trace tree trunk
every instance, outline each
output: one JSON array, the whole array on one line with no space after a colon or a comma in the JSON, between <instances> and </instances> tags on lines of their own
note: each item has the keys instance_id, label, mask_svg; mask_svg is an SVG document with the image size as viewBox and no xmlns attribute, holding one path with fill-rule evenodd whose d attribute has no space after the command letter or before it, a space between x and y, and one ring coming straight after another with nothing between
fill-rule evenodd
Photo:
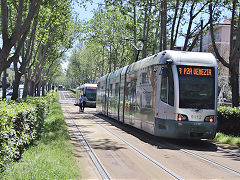
<instances>
[{"instance_id":1,"label":"tree trunk","mask_svg":"<svg viewBox=\"0 0 240 180\"><path fill-rule=\"evenodd\" d=\"M238 74L239 74L238 70L239 72L238 68L240 67L236 66L232 66L230 69L230 75L231 75L230 79L230 83L232 90L232 106L234 107L238 107L239 105L239 78Z\"/></svg>"},{"instance_id":2,"label":"tree trunk","mask_svg":"<svg viewBox=\"0 0 240 180\"><path fill-rule=\"evenodd\" d=\"M167 49L167 39L166 34L167 18L167 2L168 1L164 0L162 1L161 2L161 28L160 41L160 45L159 50L162 51Z\"/></svg>"},{"instance_id":3,"label":"tree trunk","mask_svg":"<svg viewBox=\"0 0 240 180\"><path fill-rule=\"evenodd\" d=\"M172 25L171 32L171 36L170 49L174 49L175 44L173 43L175 43L173 39L174 39L175 26L177 18L178 11L179 7L179 0L177 0L176 3L175 11L173 20Z\"/></svg>"},{"instance_id":4,"label":"tree trunk","mask_svg":"<svg viewBox=\"0 0 240 180\"><path fill-rule=\"evenodd\" d=\"M156 49L157 45L156 42L157 44L157 39L159 31L160 22L161 14L159 10L159 15L157 23L157 26L154 38L153 51L152 50L153 53L151 54L155 54Z\"/></svg>"},{"instance_id":5,"label":"tree trunk","mask_svg":"<svg viewBox=\"0 0 240 180\"><path fill-rule=\"evenodd\" d=\"M6 94L7 84L7 78L6 80L7 75L6 70L3 71L2 84L2 99L6 98ZM1 75L0 77L1 79Z\"/></svg>"},{"instance_id":6,"label":"tree trunk","mask_svg":"<svg viewBox=\"0 0 240 180\"><path fill-rule=\"evenodd\" d=\"M179 29L180 24L182 19L183 14L185 7L184 9L187 0L184 0L182 4L182 5L178 19L177 28L176 26L175 36L173 40L172 44L175 46L178 35Z\"/></svg>"},{"instance_id":7,"label":"tree trunk","mask_svg":"<svg viewBox=\"0 0 240 180\"><path fill-rule=\"evenodd\" d=\"M48 87L48 91L52 90L51 89L51 84L49 82Z\"/></svg>"},{"instance_id":8,"label":"tree trunk","mask_svg":"<svg viewBox=\"0 0 240 180\"><path fill-rule=\"evenodd\" d=\"M137 27L136 20L136 6L134 2L134 44L136 47L137 43L137 28L136 25ZM138 52L136 48L134 48L134 60L136 60L138 55Z\"/></svg>"},{"instance_id":9,"label":"tree trunk","mask_svg":"<svg viewBox=\"0 0 240 180\"><path fill-rule=\"evenodd\" d=\"M20 80L22 75L18 72L15 71L15 79L13 89L12 99L11 97L12 100L17 100L18 98L19 93L17 92L19 92L19 88Z\"/></svg>"},{"instance_id":10,"label":"tree trunk","mask_svg":"<svg viewBox=\"0 0 240 180\"><path fill-rule=\"evenodd\" d=\"M37 89L36 96L40 97L41 92L40 94L41 90L41 86L40 81L36 86L36 91Z\"/></svg>"},{"instance_id":11,"label":"tree trunk","mask_svg":"<svg viewBox=\"0 0 240 180\"><path fill-rule=\"evenodd\" d=\"M103 45L102 49L103 47L102 52L103 50L102 57L102 69L101 76L105 75L104 74L104 51L105 47Z\"/></svg>"},{"instance_id":12,"label":"tree trunk","mask_svg":"<svg viewBox=\"0 0 240 180\"><path fill-rule=\"evenodd\" d=\"M30 96L34 96L35 86L34 87L34 83L35 82L31 81L28 83L30 84L29 93Z\"/></svg>"},{"instance_id":13,"label":"tree trunk","mask_svg":"<svg viewBox=\"0 0 240 180\"><path fill-rule=\"evenodd\" d=\"M45 96L45 83L43 82L41 86L42 90L42 96Z\"/></svg>"},{"instance_id":14,"label":"tree trunk","mask_svg":"<svg viewBox=\"0 0 240 180\"><path fill-rule=\"evenodd\" d=\"M166 31L167 23L167 0L163 0L162 3L163 12L162 16L162 20L163 26L162 25L163 30L162 33L163 37L162 42L163 40L163 50L166 50L167 48L167 35Z\"/></svg>"},{"instance_id":15,"label":"tree trunk","mask_svg":"<svg viewBox=\"0 0 240 180\"><path fill-rule=\"evenodd\" d=\"M142 59L146 57L147 55L147 51L146 53L147 49L147 38L146 40L147 36L147 22L149 18L148 17L147 8L148 4L145 4L144 13L144 20L143 35L143 41L144 39L143 43L142 54Z\"/></svg>"}]
</instances>

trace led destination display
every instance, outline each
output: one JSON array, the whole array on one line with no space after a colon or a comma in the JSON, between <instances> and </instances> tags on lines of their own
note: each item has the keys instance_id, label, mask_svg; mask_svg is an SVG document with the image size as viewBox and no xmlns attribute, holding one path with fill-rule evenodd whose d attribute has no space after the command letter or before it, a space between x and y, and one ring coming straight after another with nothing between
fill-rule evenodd
<instances>
[{"instance_id":1,"label":"led destination display","mask_svg":"<svg viewBox=\"0 0 240 180\"><path fill-rule=\"evenodd\" d=\"M203 76L214 77L214 72L213 68L209 67L205 67L193 66L177 66L178 72L179 75L192 76Z\"/></svg>"}]
</instances>

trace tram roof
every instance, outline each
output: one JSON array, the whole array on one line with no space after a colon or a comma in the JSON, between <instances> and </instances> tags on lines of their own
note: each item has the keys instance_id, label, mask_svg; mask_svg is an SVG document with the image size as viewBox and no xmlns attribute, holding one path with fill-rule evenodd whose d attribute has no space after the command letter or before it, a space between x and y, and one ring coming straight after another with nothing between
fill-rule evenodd
<instances>
[{"instance_id":1,"label":"tram roof","mask_svg":"<svg viewBox=\"0 0 240 180\"><path fill-rule=\"evenodd\" d=\"M80 86L81 88L88 87L97 87L97 84L85 83L87 84L84 84Z\"/></svg>"},{"instance_id":2,"label":"tram roof","mask_svg":"<svg viewBox=\"0 0 240 180\"><path fill-rule=\"evenodd\" d=\"M177 51L170 50L167 50L158 54L158 56L164 56L164 58L160 57L160 59L159 64L163 64L166 63L166 60L171 59L175 65L190 65L209 66L217 66L217 62L216 59L212 53L198 52Z\"/></svg>"},{"instance_id":3,"label":"tram roof","mask_svg":"<svg viewBox=\"0 0 240 180\"><path fill-rule=\"evenodd\" d=\"M129 69L130 71L135 70L141 69L152 65L158 65L171 63L177 65L187 65L206 66L217 66L217 62L215 58L212 53L198 52L176 51L172 50L171 50L166 50L152 56L145 58L130 65Z\"/></svg>"},{"instance_id":4,"label":"tram roof","mask_svg":"<svg viewBox=\"0 0 240 180\"><path fill-rule=\"evenodd\" d=\"M118 77L120 74L125 74L126 70L129 72L134 71L148 67L154 65L162 65L170 63L177 65L186 65L205 66L209 66L213 67L217 66L217 62L215 58L212 53L198 52L178 51L170 50L166 50L156 54L148 57L134 63L130 65L128 65L114 72L109 73L105 75L100 78L100 81L104 81L108 78Z\"/></svg>"}]
</instances>

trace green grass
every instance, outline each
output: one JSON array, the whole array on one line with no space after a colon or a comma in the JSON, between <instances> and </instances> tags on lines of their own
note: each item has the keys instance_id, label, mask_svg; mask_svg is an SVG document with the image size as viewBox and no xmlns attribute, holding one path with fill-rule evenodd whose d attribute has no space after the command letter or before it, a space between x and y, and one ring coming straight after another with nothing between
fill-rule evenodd
<instances>
[{"instance_id":1,"label":"green grass","mask_svg":"<svg viewBox=\"0 0 240 180\"><path fill-rule=\"evenodd\" d=\"M229 144L233 146L240 147L240 137L236 137L228 135L226 135L222 133L217 133L215 139L214 137L214 142L225 143L225 144Z\"/></svg>"},{"instance_id":2,"label":"green grass","mask_svg":"<svg viewBox=\"0 0 240 180\"><path fill-rule=\"evenodd\" d=\"M26 151L24 153L22 157L19 161L14 163L6 170L2 176L0 174L0 179L25 179L23 180L30 179L80 179L78 172L75 165L74 156L72 152L72 146L68 139L70 139L61 109L60 104L55 102L51 108L51 112L45 121L42 135L41 140L38 141Z\"/></svg>"}]
</instances>

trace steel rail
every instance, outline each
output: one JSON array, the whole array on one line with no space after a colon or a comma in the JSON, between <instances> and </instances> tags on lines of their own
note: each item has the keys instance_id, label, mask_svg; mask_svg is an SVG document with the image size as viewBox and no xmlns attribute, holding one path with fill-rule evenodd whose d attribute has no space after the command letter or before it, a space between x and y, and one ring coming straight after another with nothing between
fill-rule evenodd
<instances>
[{"instance_id":1,"label":"steel rail","mask_svg":"<svg viewBox=\"0 0 240 180\"><path fill-rule=\"evenodd\" d=\"M182 179L170 170L165 167L158 162L153 159L149 156L141 151L131 144L129 143L125 140L107 128L103 125L93 119L92 119L94 122L98 124L113 135L129 146L137 152L149 160L162 169L172 176L179 180ZM223 165L214 161L197 154L185 149L181 148L181 147L176 145L170 144L166 142L168 145L180 150L181 151L188 154L192 156L200 159L210 163L226 170L239 176L240 176L240 172ZM223 149L219 147L218 146L218 150L224 151L227 152L229 151ZM231 154L239 157L239 153L234 153L230 152L228 153L233 153ZM76 125L75 126L78 128Z\"/></svg>"},{"instance_id":2,"label":"steel rail","mask_svg":"<svg viewBox=\"0 0 240 180\"><path fill-rule=\"evenodd\" d=\"M102 179L106 180L110 180L111 178L110 176L104 168L102 164L100 162L95 154L92 150L86 139L85 139L83 135L74 121L70 114L67 111L67 114L72 121L72 122L77 129L78 133L79 133L80 139L84 146L84 147L88 153L91 159L96 167L102 178Z\"/></svg>"},{"instance_id":3,"label":"steel rail","mask_svg":"<svg viewBox=\"0 0 240 180\"><path fill-rule=\"evenodd\" d=\"M218 146L217 145L217 149L224 152L229 153L233 156L240 157L240 153L236 153L231 151L232 150L225 149Z\"/></svg>"},{"instance_id":4,"label":"steel rail","mask_svg":"<svg viewBox=\"0 0 240 180\"><path fill-rule=\"evenodd\" d=\"M181 151L188 154L193 156L194 157L201 159L214 165L222 168L226 170L239 176L240 176L240 172L230 168L214 161L204 157L188 150L181 148L181 147L176 145L170 144L166 142L168 145L180 150Z\"/></svg>"},{"instance_id":5,"label":"steel rail","mask_svg":"<svg viewBox=\"0 0 240 180\"><path fill-rule=\"evenodd\" d=\"M116 137L129 146L134 150L143 156L147 159L149 160L156 165L172 176L176 179L181 180L183 180L183 178L181 178L181 177L177 175L173 172L165 167L161 164L153 159L149 156L134 146L119 136L107 128L103 125L93 119L91 120L98 124L110 133Z\"/></svg>"}]
</instances>

